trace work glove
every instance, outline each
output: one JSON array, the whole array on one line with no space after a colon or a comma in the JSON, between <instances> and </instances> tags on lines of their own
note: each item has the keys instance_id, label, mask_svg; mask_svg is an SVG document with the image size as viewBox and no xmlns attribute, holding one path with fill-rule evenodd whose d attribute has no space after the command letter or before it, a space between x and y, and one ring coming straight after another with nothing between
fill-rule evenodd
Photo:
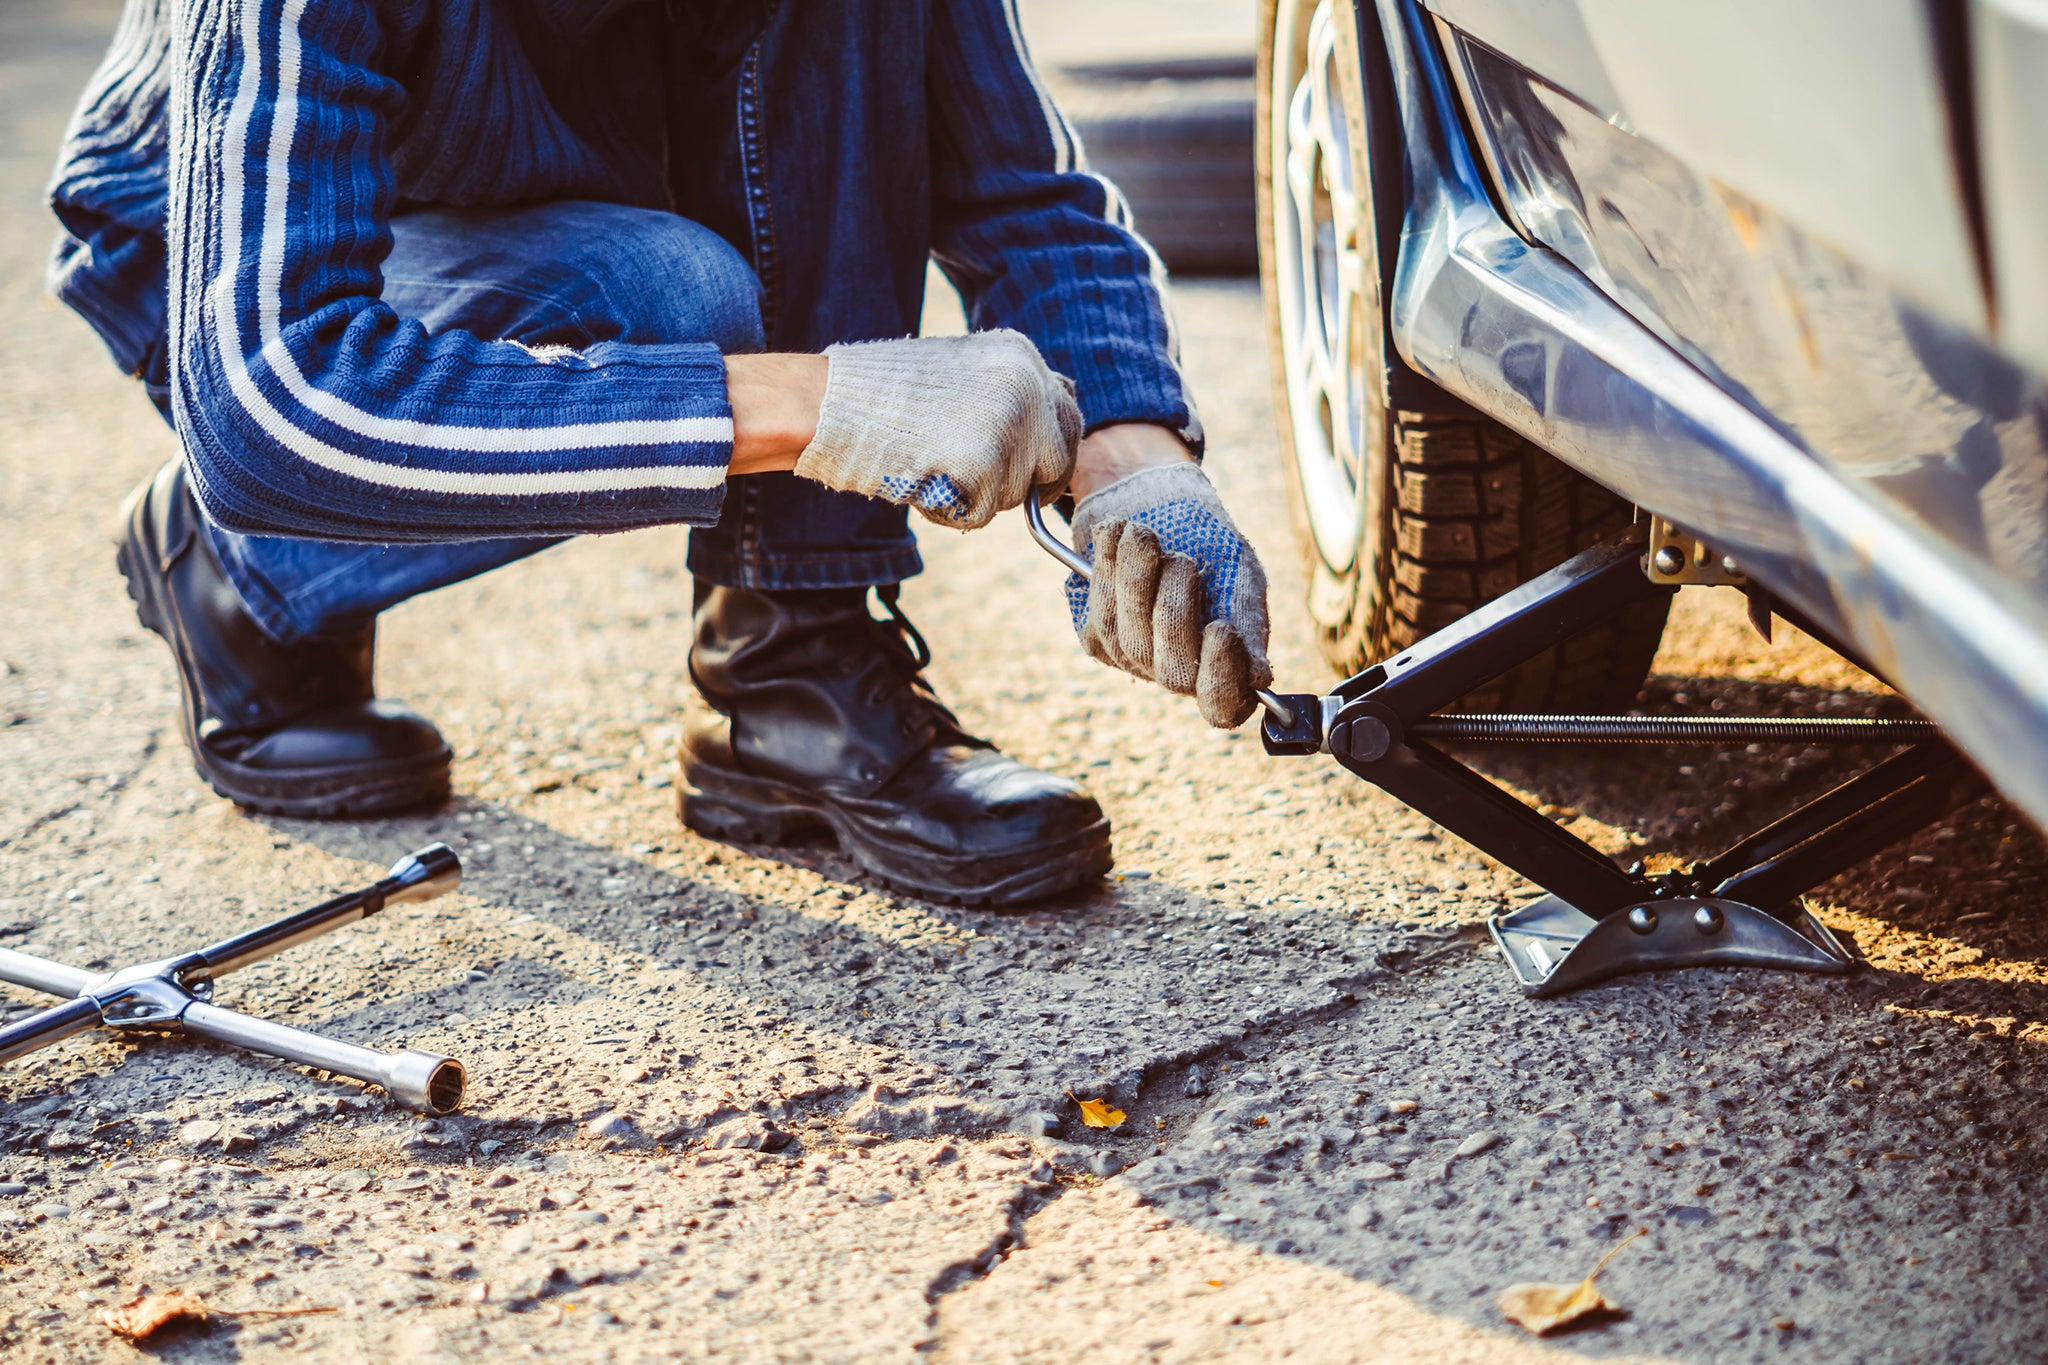
<instances>
[{"instance_id":1,"label":"work glove","mask_svg":"<svg viewBox=\"0 0 2048 1365\"><path fill-rule=\"evenodd\" d=\"M1236 528L1206 476L1192 462L1149 469L1127 476L1081 500L1072 519L1077 550L1092 563L1093 578L1070 575L1066 588L1074 623L1084 648L1098 660L1197 699L1203 719L1220 729L1238 726L1257 708L1255 690L1271 686L1266 580L1255 552Z\"/></svg>"},{"instance_id":2,"label":"work glove","mask_svg":"<svg viewBox=\"0 0 2048 1365\"><path fill-rule=\"evenodd\" d=\"M799 457L794 472L835 488L910 505L936 523L964 530L981 527L1043 486L1054 496L1068 482L1083 425L1071 382L1049 369L1031 341L1016 331L1000 330L955 337L910 338L829 346L827 383L815 436Z\"/></svg>"}]
</instances>

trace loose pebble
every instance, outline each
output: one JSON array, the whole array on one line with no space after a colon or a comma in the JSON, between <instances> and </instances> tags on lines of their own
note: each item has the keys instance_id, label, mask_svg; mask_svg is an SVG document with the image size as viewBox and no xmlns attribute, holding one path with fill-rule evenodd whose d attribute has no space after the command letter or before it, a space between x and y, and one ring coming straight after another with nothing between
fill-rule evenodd
<instances>
[{"instance_id":1,"label":"loose pebble","mask_svg":"<svg viewBox=\"0 0 2048 1365\"><path fill-rule=\"evenodd\" d=\"M1502 1135L1492 1131L1483 1130L1474 1133L1464 1139L1455 1150L1455 1155L1460 1158L1467 1158L1481 1154L1491 1149L1500 1143Z\"/></svg>"}]
</instances>

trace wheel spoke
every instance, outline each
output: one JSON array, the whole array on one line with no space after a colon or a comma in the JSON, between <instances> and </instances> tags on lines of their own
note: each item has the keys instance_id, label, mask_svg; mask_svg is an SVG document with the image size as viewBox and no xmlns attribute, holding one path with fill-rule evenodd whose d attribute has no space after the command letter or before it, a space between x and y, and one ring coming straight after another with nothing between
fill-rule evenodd
<instances>
[{"instance_id":1,"label":"wheel spoke","mask_svg":"<svg viewBox=\"0 0 2048 1365\"><path fill-rule=\"evenodd\" d=\"M1333 433L1339 459L1356 469L1359 450L1355 436L1355 412L1358 399L1356 379L1358 358L1352 341L1358 260L1355 252L1338 252L1336 265L1339 276L1331 326L1333 337L1329 386Z\"/></svg>"},{"instance_id":2,"label":"wheel spoke","mask_svg":"<svg viewBox=\"0 0 2048 1365\"><path fill-rule=\"evenodd\" d=\"M1312 393L1333 397L1335 374L1326 334L1323 312L1319 300L1311 300L1303 315L1298 347L1300 362L1296 368L1304 383Z\"/></svg>"},{"instance_id":3,"label":"wheel spoke","mask_svg":"<svg viewBox=\"0 0 2048 1365\"><path fill-rule=\"evenodd\" d=\"M1288 190L1297 219L1302 222L1312 221L1317 188L1319 144L1313 136L1309 108L1311 92L1305 82L1299 86L1290 102L1288 117L1288 146L1285 170Z\"/></svg>"},{"instance_id":4,"label":"wheel spoke","mask_svg":"<svg viewBox=\"0 0 2048 1365\"><path fill-rule=\"evenodd\" d=\"M1314 121L1314 107L1315 94L1309 72L1305 71L1289 100L1287 111L1288 134L1290 148L1297 151L1311 147L1317 142Z\"/></svg>"},{"instance_id":5,"label":"wheel spoke","mask_svg":"<svg viewBox=\"0 0 2048 1365\"><path fill-rule=\"evenodd\" d=\"M1349 285L1344 292L1342 387L1344 393L1343 452L1354 481L1362 476L1370 450L1368 425L1372 406L1371 387L1377 383L1374 342L1377 319L1362 292L1364 261L1355 253L1351 253Z\"/></svg>"},{"instance_id":6,"label":"wheel spoke","mask_svg":"<svg viewBox=\"0 0 2048 1365\"><path fill-rule=\"evenodd\" d=\"M1336 55L1337 30L1330 6L1325 4L1319 8L1311 29L1304 80L1311 88L1311 133L1324 151L1326 174L1340 179L1348 185L1350 176L1348 127L1345 122Z\"/></svg>"},{"instance_id":7,"label":"wheel spoke","mask_svg":"<svg viewBox=\"0 0 2048 1365\"><path fill-rule=\"evenodd\" d=\"M1327 248L1321 238L1326 225L1327 200L1322 191L1323 170L1320 165L1322 145L1313 135L1313 89L1304 80L1291 103L1289 123L1291 142L1287 157L1288 184L1299 245L1298 270L1302 288L1301 345L1306 374L1318 392L1330 393L1335 377L1332 340L1328 327L1329 301L1323 267Z\"/></svg>"}]
</instances>

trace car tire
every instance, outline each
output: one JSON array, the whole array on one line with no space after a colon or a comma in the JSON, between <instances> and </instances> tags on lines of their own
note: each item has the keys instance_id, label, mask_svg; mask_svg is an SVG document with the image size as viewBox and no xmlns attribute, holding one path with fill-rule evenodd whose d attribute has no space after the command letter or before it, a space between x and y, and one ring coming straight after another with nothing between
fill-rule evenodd
<instances>
[{"instance_id":1,"label":"car tire","mask_svg":"<svg viewBox=\"0 0 2048 1365\"><path fill-rule=\"evenodd\" d=\"M1217 58L1065 67L1052 74L1051 90L1084 147L1089 168L1112 181L1130 205L1134 224L1172 271L1186 274L1250 275L1258 271L1253 180L1254 99L1250 58Z\"/></svg>"},{"instance_id":2,"label":"car tire","mask_svg":"<svg viewBox=\"0 0 2048 1365\"><path fill-rule=\"evenodd\" d=\"M1631 505L1409 371L1393 351L1379 302L1398 244L1400 148L1382 74L1368 69L1351 0L1262 0L1256 135L1257 231L1282 449L1310 582L1308 607L1325 657L1342 674L1385 659L1629 524ZM1625 707L1641 688L1662 635L1669 599L1663 598L1531 660L1463 700L1461 710L1610 710ZM1397 168L1375 181L1373 163Z\"/></svg>"}]
</instances>

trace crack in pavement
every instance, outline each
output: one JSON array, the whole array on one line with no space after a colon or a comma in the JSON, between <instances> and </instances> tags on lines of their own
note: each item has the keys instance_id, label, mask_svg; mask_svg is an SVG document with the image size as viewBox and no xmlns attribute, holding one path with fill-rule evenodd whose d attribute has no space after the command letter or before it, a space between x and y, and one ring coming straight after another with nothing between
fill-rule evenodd
<instances>
[{"instance_id":1,"label":"crack in pavement","mask_svg":"<svg viewBox=\"0 0 2048 1365\"><path fill-rule=\"evenodd\" d=\"M1145 1109L1160 1127L1148 1141L1155 1155L1168 1154L1185 1138L1209 1092L1204 1084L1196 1094L1188 1094L1188 1079L1198 1068L1224 1057L1256 1066L1286 1048L1301 1046L1310 1029L1355 1014L1362 1002L1353 993L1338 1001L1260 1020L1235 1039L1218 1039L1198 1049L1146 1065L1143 1085L1132 1106ZM1030 1227L1071 1192L1088 1187L1088 1174L1048 1167L1048 1179L1035 1188L1025 1186L1011 1200L1008 1226L974 1255L944 1267L928 1286L925 1295L931 1307L930 1327L937 1330L942 1299L995 1274L1011 1252L1030 1247ZM1059 1145L1108 1152L1131 1146L1108 1131L1083 1129L1074 1139ZM1413 971L1426 964L1413 960L1358 976L1345 983L1354 987ZM1119 1172L1143 1161L1144 1157L1119 1164Z\"/></svg>"}]
</instances>

